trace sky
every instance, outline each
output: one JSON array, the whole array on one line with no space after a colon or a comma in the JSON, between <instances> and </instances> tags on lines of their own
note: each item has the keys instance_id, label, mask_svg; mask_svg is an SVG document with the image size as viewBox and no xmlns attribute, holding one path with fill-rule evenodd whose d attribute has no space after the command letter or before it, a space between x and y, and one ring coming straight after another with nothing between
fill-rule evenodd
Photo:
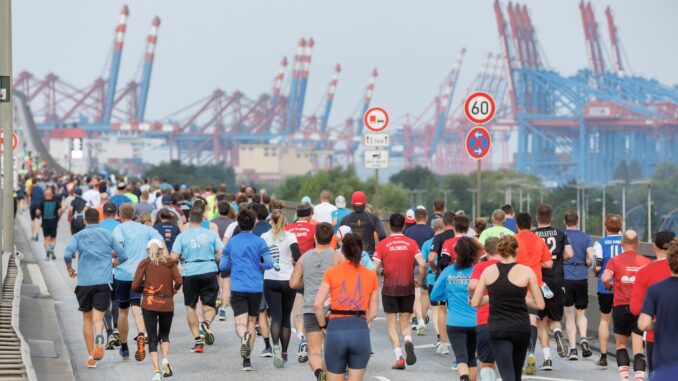
<instances>
[{"instance_id":1,"label":"sky","mask_svg":"<svg viewBox=\"0 0 678 381\"><path fill-rule=\"evenodd\" d=\"M113 34L123 3L131 7L118 87L141 75L141 64L152 17L158 15L161 19L155 63L147 111L148 119L160 119L220 88L229 93L239 90L253 98L270 91L282 57L292 60L299 37L313 37L316 41L304 113L314 112L323 100L336 63L342 67L330 125L338 124L354 114L374 66L379 72L372 104L385 107L395 117L408 113L419 114L432 100L445 76L451 69L460 49L467 49L454 104L461 102L468 85L480 69L483 59L489 52L498 53L500 48L492 0L346 0L340 1L312 0L127 0L14 0L13 5L13 71L29 70L39 77L52 72L71 84L84 87L100 76L106 77L105 69L112 49ZM621 39L633 72L670 85L678 84L678 51L675 47L675 38L678 34L678 0L594 0L593 4L606 50L610 50L604 11L609 4L613 8ZM588 65L578 0L527 0L527 4L544 54L553 69L567 75L573 74Z\"/></svg>"}]
</instances>

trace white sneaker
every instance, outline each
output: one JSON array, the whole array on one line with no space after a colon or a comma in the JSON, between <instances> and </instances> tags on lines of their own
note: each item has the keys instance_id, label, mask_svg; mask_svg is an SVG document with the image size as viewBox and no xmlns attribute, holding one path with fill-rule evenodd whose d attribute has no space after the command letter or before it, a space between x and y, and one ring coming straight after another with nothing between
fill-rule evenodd
<instances>
[{"instance_id":1,"label":"white sneaker","mask_svg":"<svg viewBox=\"0 0 678 381\"><path fill-rule=\"evenodd\" d=\"M495 372L493 368L481 368L479 374L479 380L482 381L496 381L497 377Z\"/></svg>"},{"instance_id":2,"label":"white sneaker","mask_svg":"<svg viewBox=\"0 0 678 381\"><path fill-rule=\"evenodd\" d=\"M440 345L441 350L440 351L439 353L442 355L448 355L450 353L449 348L449 344L444 344L446 345Z\"/></svg>"},{"instance_id":3,"label":"white sneaker","mask_svg":"<svg viewBox=\"0 0 678 381\"><path fill-rule=\"evenodd\" d=\"M427 325L419 323L421 324L417 325L416 331L418 336L424 336L426 333L426 326Z\"/></svg>"}]
</instances>

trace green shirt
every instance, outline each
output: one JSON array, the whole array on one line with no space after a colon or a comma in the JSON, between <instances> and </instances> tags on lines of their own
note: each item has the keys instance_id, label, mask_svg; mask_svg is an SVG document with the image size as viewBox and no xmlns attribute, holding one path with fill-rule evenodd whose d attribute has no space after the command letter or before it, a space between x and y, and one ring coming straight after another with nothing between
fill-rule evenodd
<instances>
[{"instance_id":1,"label":"green shirt","mask_svg":"<svg viewBox=\"0 0 678 381\"><path fill-rule=\"evenodd\" d=\"M508 235L512 236L515 234L510 230L502 226L494 226L483 231L479 238L480 243L484 245L486 240L493 237L500 238Z\"/></svg>"}]
</instances>

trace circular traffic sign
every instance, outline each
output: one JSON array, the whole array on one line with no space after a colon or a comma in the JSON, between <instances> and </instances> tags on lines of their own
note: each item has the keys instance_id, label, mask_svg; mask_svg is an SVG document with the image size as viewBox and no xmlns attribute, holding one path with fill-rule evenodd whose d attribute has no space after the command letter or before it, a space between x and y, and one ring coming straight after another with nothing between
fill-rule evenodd
<instances>
[{"instance_id":1,"label":"circular traffic sign","mask_svg":"<svg viewBox=\"0 0 678 381\"><path fill-rule=\"evenodd\" d=\"M385 109L378 107L370 107L364 115L364 124L370 131L375 132L379 132L384 130L388 126L389 122L389 116Z\"/></svg>"},{"instance_id":2,"label":"circular traffic sign","mask_svg":"<svg viewBox=\"0 0 678 381\"><path fill-rule=\"evenodd\" d=\"M491 146L491 137L489 131L485 127L477 126L470 130L466 137L465 146L468 154L473 158L479 160L483 158L489 154Z\"/></svg>"},{"instance_id":3,"label":"circular traffic sign","mask_svg":"<svg viewBox=\"0 0 678 381\"><path fill-rule=\"evenodd\" d=\"M18 135L15 133L13 133L12 138L12 150L15 152L18 146ZM0 129L0 153L4 152L4 130Z\"/></svg>"},{"instance_id":4,"label":"circular traffic sign","mask_svg":"<svg viewBox=\"0 0 678 381\"><path fill-rule=\"evenodd\" d=\"M477 91L468 96L464 105L464 110L466 117L471 123L478 124L484 124L493 119L496 109L495 101L491 95L485 92Z\"/></svg>"}]
</instances>

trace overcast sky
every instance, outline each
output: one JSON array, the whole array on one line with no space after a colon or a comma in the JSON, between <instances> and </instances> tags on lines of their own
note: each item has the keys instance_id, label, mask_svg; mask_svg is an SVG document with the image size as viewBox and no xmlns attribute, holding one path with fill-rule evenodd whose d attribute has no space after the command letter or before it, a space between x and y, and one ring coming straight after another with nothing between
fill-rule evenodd
<instances>
[{"instance_id":1,"label":"overcast sky","mask_svg":"<svg viewBox=\"0 0 678 381\"><path fill-rule=\"evenodd\" d=\"M147 113L148 118L160 118L207 95L217 87L229 92L239 89L252 98L270 90L282 56L292 60L299 37L312 37L316 40L306 103L306 113L315 109L324 97L335 63L343 66L330 124L340 123L353 113L360 101L371 70L376 66L379 71L373 102L388 108L395 117L408 112L418 114L430 102L461 48L466 47L467 53L454 103L460 102L468 82L476 75L487 52L500 52L496 21L491 0L348 0L336 1L314 0L222 0L129 0L130 13L119 83L123 85L141 72L142 57L152 17L158 15L162 19ZM111 0L15 0L13 4L14 72L28 70L41 77L52 71L69 83L83 87L102 74L112 47L113 33L123 1ZM593 2L606 49L610 50L604 11L607 4L613 7L621 38L634 73L655 78L670 86L678 83L678 54L676 48L678 0L602 0ZM585 44L577 0L540 1L526 1L544 53L553 68L565 74L572 74L587 65Z\"/></svg>"}]
</instances>

